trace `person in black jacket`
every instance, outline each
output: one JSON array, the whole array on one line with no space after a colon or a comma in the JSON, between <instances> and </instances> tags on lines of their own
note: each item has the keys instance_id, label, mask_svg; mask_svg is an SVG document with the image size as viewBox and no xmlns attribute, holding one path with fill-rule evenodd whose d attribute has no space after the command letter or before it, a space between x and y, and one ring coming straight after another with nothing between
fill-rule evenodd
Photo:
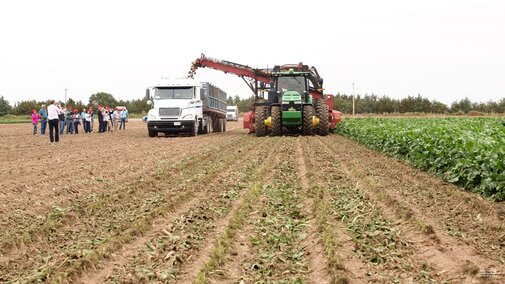
<instances>
[{"instance_id":1,"label":"person in black jacket","mask_svg":"<svg viewBox=\"0 0 505 284\"><path fill-rule=\"evenodd\" d=\"M100 133L104 132L103 129L103 121L102 106L100 105L98 105L98 112L97 110L99 125L99 130L98 132Z\"/></svg>"}]
</instances>

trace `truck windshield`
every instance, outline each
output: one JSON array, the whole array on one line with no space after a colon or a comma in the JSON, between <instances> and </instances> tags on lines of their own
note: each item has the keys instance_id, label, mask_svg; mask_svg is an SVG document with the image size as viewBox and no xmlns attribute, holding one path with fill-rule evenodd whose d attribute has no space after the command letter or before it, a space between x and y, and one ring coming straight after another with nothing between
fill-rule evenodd
<instances>
[{"instance_id":1,"label":"truck windshield","mask_svg":"<svg viewBox=\"0 0 505 284\"><path fill-rule=\"evenodd\" d=\"M288 91L295 91L301 94L306 90L306 81L304 76L280 76L282 77L278 77L278 90L282 93Z\"/></svg>"},{"instance_id":2,"label":"truck windshield","mask_svg":"<svg viewBox=\"0 0 505 284\"><path fill-rule=\"evenodd\" d=\"M194 94L194 88L192 87L157 87L156 90L155 95L155 99L192 99Z\"/></svg>"}]
</instances>

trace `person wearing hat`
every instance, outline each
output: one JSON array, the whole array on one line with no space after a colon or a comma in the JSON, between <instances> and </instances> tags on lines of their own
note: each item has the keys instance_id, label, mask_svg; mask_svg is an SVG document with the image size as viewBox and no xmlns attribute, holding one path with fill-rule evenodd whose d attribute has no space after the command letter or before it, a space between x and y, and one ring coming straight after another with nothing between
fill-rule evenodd
<instances>
[{"instance_id":1,"label":"person wearing hat","mask_svg":"<svg viewBox=\"0 0 505 284\"><path fill-rule=\"evenodd\" d=\"M33 129L33 135L37 136L37 130L39 118L39 116L36 110L34 109L32 109L32 115L31 113L32 123L34 128Z\"/></svg>"}]
</instances>

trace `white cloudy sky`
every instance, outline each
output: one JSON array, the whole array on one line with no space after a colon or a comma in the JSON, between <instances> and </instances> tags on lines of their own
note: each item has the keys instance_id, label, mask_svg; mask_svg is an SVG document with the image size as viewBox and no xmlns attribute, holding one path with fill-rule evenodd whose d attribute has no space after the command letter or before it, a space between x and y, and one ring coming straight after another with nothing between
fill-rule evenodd
<instances>
[{"instance_id":1,"label":"white cloudy sky","mask_svg":"<svg viewBox=\"0 0 505 284\"><path fill-rule=\"evenodd\" d=\"M26 100L64 99L64 89L69 88L68 95L75 100L87 100L91 94L102 91L112 93L117 99L134 99L144 96L146 86L153 84L162 76L175 77L186 76L192 61L202 53L212 57L263 68L271 65L303 62L316 67L325 80L326 93L351 93L353 81L359 94L372 93L398 98L417 94L446 103L467 97L474 101L500 100L505 97L505 1L433 0L331 1L325 0L297 1L219 1L188 0L182 1L94 1L17 0L0 2L0 95L11 102ZM249 90L239 77L208 69L199 69L197 79L215 83L231 95L250 96Z\"/></svg>"}]
</instances>

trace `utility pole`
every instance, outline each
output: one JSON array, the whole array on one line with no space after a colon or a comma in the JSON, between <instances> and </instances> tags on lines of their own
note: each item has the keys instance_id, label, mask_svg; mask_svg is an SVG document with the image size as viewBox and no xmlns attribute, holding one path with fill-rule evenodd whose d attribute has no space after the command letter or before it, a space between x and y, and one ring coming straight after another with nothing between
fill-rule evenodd
<instances>
[{"instance_id":1,"label":"utility pole","mask_svg":"<svg viewBox=\"0 0 505 284\"><path fill-rule=\"evenodd\" d=\"M355 84L354 82L352 84L353 88L352 97L353 95L352 107L352 112L354 117L355 113Z\"/></svg>"},{"instance_id":2,"label":"utility pole","mask_svg":"<svg viewBox=\"0 0 505 284\"><path fill-rule=\"evenodd\" d=\"M65 108L68 106L66 105L67 103L67 93L68 89L67 88L63 89L65 90Z\"/></svg>"}]
</instances>

